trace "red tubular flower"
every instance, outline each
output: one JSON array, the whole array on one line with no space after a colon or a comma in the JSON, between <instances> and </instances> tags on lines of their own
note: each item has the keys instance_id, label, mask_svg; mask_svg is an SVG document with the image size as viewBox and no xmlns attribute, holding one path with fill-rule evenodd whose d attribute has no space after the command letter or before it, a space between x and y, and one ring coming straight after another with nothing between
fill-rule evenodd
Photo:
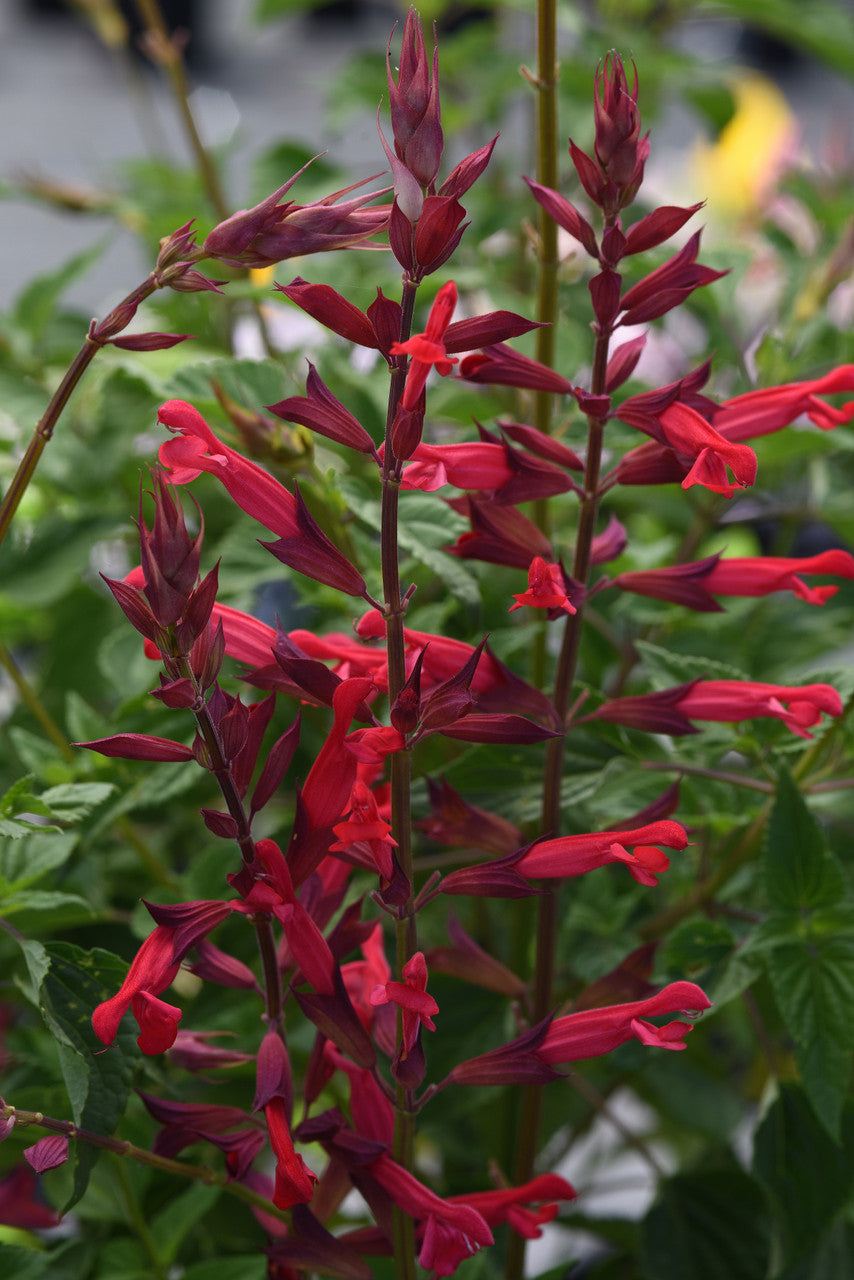
<instances>
[{"instance_id":1,"label":"red tubular flower","mask_svg":"<svg viewBox=\"0 0 854 1280\"><path fill-rule=\"evenodd\" d=\"M691 1023L673 1022L661 1028L646 1022L645 1018L675 1013L702 1011L711 1007L711 1002L699 987L687 981L671 983L656 995L644 1000L571 1014L554 1020L549 1027L536 1054L550 1065L572 1062L608 1053L629 1039L636 1038L644 1045L676 1050L685 1049L684 1037L691 1028Z\"/></svg>"},{"instance_id":2,"label":"red tubular flower","mask_svg":"<svg viewBox=\"0 0 854 1280\"><path fill-rule=\"evenodd\" d=\"M808 729L820 722L822 713L834 716L842 715L843 705L839 693L831 686L824 684L785 686L756 682L731 680L711 681L698 680L656 693L616 699L602 704L589 718L600 719L649 731L674 735L696 732L691 719L735 723L758 717L771 717L782 721L797 737L812 738Z\"/></svg>"},{"instance_id":3,"label":"red tubular flower","mask_svg":"<svg viewBox=\"0 0 854 1280\"><path fill-rule=\"evenodd\" d=\"M730 441L742 441L778 431L803 415L823 430L850 423L854 417L854 400L837 409L824 402L821 396L854 390L854 363L836 367L821 378L752 391L725 401L715 412L712 419L716 429Z\"/></svg>"},{"instance_id":4,"label":"red tubular flower","mask_svg":"<svg viewBox=\"0 0 854 1280\"><path fill-rule=\"evenodd\" d=\"M556 563L548 563L541 557L537 556L531 561L528 572L528 588L525 592L513 595L516 603L508 608L510 612L527 605L534 608L563 611L574 615L577 611L566 594L566 584L561 566Z\"/></svg>"},{"instance_id":5,"label":"red tubular flower","mask_svg":"<svg viewBox=\"0 0 854 1280\"><path fill-rule=\"evenodd\" d=\"M388 882L393 875L394 859L393 850L398 844L390 835L391 825L380 817L376 799L368 786L357 778L351 791L349 816L347 820L338 823L332 828L338 839L336 843L330 846L330 852L346 852L353 843L364 843L368 845L374 862L382 880Z\"/></svg>"},{"instance_id":6,"label":"red tubular flower","mask_svg":"<svg viewBox=\"0 0 854 1280\"><path fill-rule=\"evenodd\" d=\"M274 1096L264 1107L271 1144L277 1161L273 1202L278 1208L287 1209L299 1204L310 1203L314 1193L314 1185L319 1179L306 1165L302 1158L295 1150L287 1118L284 1098Z\"/></svg>"},{"instance_id":7,"label":"red tubular flower","mask_svg":"<svg viewBox=\"0 0 854 1280\"><path fill-rule=\"evenodd\" d=\"M269 473L220 441L196 409L182 400L172 400L161 406L157 417L169 430L179 434L162 445L159 452L160 461L169 473L169 482L178 485L189 483L203 471L208 471L219 479L237 505L281 538L299 535L296 501L292 494Z\"/></svg>"},{"instance_id":8,"label":"red tubular flower","mask_svg":"<svg viewBox=\"0 0 854 1280\"><path fill-rule=\"evenodd\" d=\"M370 997L372 1006L383 1005L390 1002L399 1005L402 1011L403 1051L400 1057L405 1058L415 1047L421 1025L432 1031L436 1030L431 1016L439 1012L439 1005L426 991L427 979L427 966L422 952L416 952L404 966L402 972L404 982L390 981L376 986Z\"/></svg>"},{"instance_id":9,"label":"red tubular flower","mask_svg":"<svg viewBox=\"0 0 854 1280\"><path fill-rule=\"evenodd\" d=\"M412 355L404 389L400 403L403 409L412 410L417 407L430 369L435 366L440 376L447 376L458 361L453 357L448 357L442 339L450 323L457 301L456 285L452 281L445 284L438 292L432 306L425 331L412 337L403 343L395 342L389 351L391 355Z\"/></svg>"},{"instance_id":10,"label":"red tubular flower","mask_svg":"<svg viewBox=\"0 0 854 1280\"><path fill-rule=\"evenodd\" d=\"M755 453L748 446L732 442L725 438L694 409L685 404L676 402L664 410L658 418L665 442L679 454L695 458L694 464L682 481L683 489L699 484L726 497L731 497L735 487L751 486L755 481L757 465ZM734 482L728 481L727 468L732 471Z\"/></svg>"},{"instance_id":11,"label":"red tubular flower","mask_svg":"<svg viewBox=\"0 0 854 1280\"><path fill-rule=\"evenodd\" d=\"M558 1211L557 1201L570 1201L577 1197L577 1192L566 1180L555 1174L543 1174L520 1186L472 1193L449 1197L452 1203L465 1203L479 1212L490 1227L506 1222L520 1235L527 1239L539 1238L542 1234L541 1225L554 1219ZM538 1204L539 1208L533 1212L527 1205Z\"/></svg>"},{"instance_id":12,"label":"red tubular flower","mask_svg":"<svg viewBox=\"0 0 854 1280\"><path fill-rule=\"evenodd\" d=\"M334 721L333 726L308 775L302 793L302 801L311 826L317 828L330 825L341 817L357 775L357 759L347 748L344 741L358 706L374 689L373 681L363 678L356 677L342 681L333 698Z\"/></svg>"},{"instance_id":13,"label":"red tubular flower","mask_svg":"<svg viewBox=\"0 0 854 1280\"><path fill-rule=\"evenodd\" d=\"M118 993L98 1006L92 1014L93 1029L101 1043L110 1046L114 1041L122 1018L131 1006L140 1026L139 1047L144 1054L162 1053L171 1046L176 1037L181 1010L155 998L173 982L180 965L173 960L175 928L159 924L141 946Z\"/></svg>"},{"instance_id":14,"label":"red tubular flower","mask_svg":"<svg viewBox=\"0 0 854 1280\"><path fill-rule=\"evenodd\" d=\"M420 490L432 493L447 484L463 489L490 491L498 489L512 480L515 474L509 464L505 447L500 444L477 442L443 445L433 445L421 442L413 451L410 461L404 469L401 484L403 490Z\"/></svg>"},{"instance_id":15,"label":"red tubular flower","mask_svg":"<svg viewBox=\"0 0 854 1280\"><path fill-rule=\"evenodd\" d=\"M775 557L732 557L712 556L703 561L621 574L610 584L649 597L686 605L700 611L719 610L714 595L756 597L790 589L799 599L814 605L822 605L839 590L835 585L809 586L800 575L829 574L850 579L854 577L854 555L841 549L832 549L810 557L795 558Z\"/></svg>"},{"instance_id":16,"label":"red tubular flower","mask_svg":"<svg viewBox=\"0 0 854 1280\"><path fill-rule=\"evenodd\" d=\"M480 1212L464 1203L458 1203L438 1197L387 1155L383 1154L366 1166L366 1171L386 1192L395 1204L415 1220L424 1224L419 1264L426 1270L433 1270L437 1276L451 1276L462 1261L493 1241L492 1233Z\"/></svg>"},{"instance_id":17,"label":"red tubular flower","mask_svg":"<svg viewBox=\"0 0 854 1280\"><path fill-rule=\"evenodd\" d=\"M542 840L530 846L516 865L516 870L524 877L531 880L569 877L586 873L594 868L614 862L623 863L638 883L651 886L657 884L657 875L667 869L670 860L656 845L683 850L689 844L684 828L674 821L662 820L634 830L612 831ZM634 853L629 852L629 847L634 847Z\"/></svg>"}]
</instances>

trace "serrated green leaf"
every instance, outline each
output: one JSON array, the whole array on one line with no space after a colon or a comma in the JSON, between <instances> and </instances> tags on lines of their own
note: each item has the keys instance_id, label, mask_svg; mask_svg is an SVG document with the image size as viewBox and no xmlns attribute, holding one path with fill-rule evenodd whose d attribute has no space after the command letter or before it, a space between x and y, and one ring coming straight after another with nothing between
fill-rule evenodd
<instances>
[{"instance_id":1,"label":"serrated green leaf","mask_svg":"<svg viewBox=\"0 0 854 1280\"><path fill-rule=\"evenodd\" d=\"M709 657L676 653L644 640L636 640L635 646L641 654L656 688L664 688L698 678L715 679L748 679L746 673L734 666Z\"/></svg>"},{"instance_id":2,"label":"serrated green leaf","mask_svg":"<svg viewBox=\"0 0 854 1280\"><path fill-rule=\"evenodd\" d=\"M760 1183L738 1168L677 1175L665 1181L642 1226L641 1243L641 1274L644 1280L674 1280L678 1277L693 1280L766 1280L770 1258L770 1227L767 1201Z\"/></svg>"},{"instance_id":3,"label":"serrated green leaf","mask_svg":"<svg viewBox=\"0 0 854 1280\"><path fill-rule=\"evenodd\" d=\"M47 789L40 798L51 814L65 822L73 823L85 817L106 800L116 788L110 783L87 782L63 784Z\"/></svg>"},{"instance_id":4,"label":"serrated green leaf","mask_svg":"<svg viewBox=\"0 0 854 1280\"><path fill-rule=\"evenodd\" d=\"M773 947L766 955L766 965L778 1007L794 1043L796 1060L804 1087L818 1117L834 1140L838 1139L840 1118L850 1075L854 1045L854 1021L850 1015L854 1005L854 934L843 935L814 931L798 941Z\"/></svg>"},{"instance_id":5,"label":"serrated green leaf","mask_svg":"<svg viewBox=\"0 0 854 1280\"><path fill-rule=\"evenodd\" d=\"M840 867L828 849L822 832L790 775L784 769L780 774L774 803L766 831L764 851L764 866L766 889L772 908L779 910L805 911L812 907L833 905L841 900L845 892L845 881Z\"/></svg>"},{"instance_id":6,"label":"serrated green leaf","mask_svg":"<svg viewBox=\"0 0 854 1280\"><path fill-rule=\"evenodd\" d=\"M672 931L663 948L662 962L669 973L693 978L714 965L722 963L731 953L735 945L735 939L730 929L724 924L701 917L697 917L682 922Z\"/></svg>"},{"instance_id":7,"label":"serrated green leaf","mask_svg":"<svg viewBox=\"0 0 854 1280\"><path fill-rule=\"evenodd\" d=\"M19 296L15 305L14 312L17 324L30 333L35 342L39 341L57 309L57 304L68 286L85 273L89 268L103 254L104 242L100 241L72 258L55 270L34 279Z\"/></svg>"},{"instance_id":8,"label":"serrated green leaf","mask_svg":"<svg viewBox=\"0 0 854 1280\"><path fill-rule=\"evenodd\" d=\"M40 779L51 782L59 781L55 774L61 773L68 777L67 765L60 756L57 747L43 737L19 726L11 725L8 731L9 737L24 766Z\"/></svg>"},{"instance_id":9,"label":"serrated green leaf","mask_svg":"<svg viewBox=\"0 0 854 1280\"><path fill-rule=\"evenodd\" d=\"M42 1010L46 1024L58 1042L60 1061L74 1120L78 1126L111 1135L123 1114L130 1086L135 1055L131 1026L120 1027L115 1044L105 1052L95 1038L90 1018L95 1007L118 991L128 967L115 956L99 949L87 952L69 943L56 943L49 948L50 968L41 986ZM64 1211L76 1203L85 1190L91 1170L98 1157L98 1149L77 1141L72 1149L73 1191Z\"/></svg>"},{"instance_id":10,"label":"serrated green leaf","mask_svg":"<svg viewBox=\"0 0 854 1280\"><path fill-rule=\"evenodd\" d=\"M848 1201L854 1189L854 1110L849 1103L843 1115L841 1128L842 1142L834 1143L818 1120L804 1090L795 1085L785 1084L757 1130L754 1142L753 1172L769 1190L775 1202L784 1255L791 1264L811 1250Z\"/></svg>"}]
</instances>

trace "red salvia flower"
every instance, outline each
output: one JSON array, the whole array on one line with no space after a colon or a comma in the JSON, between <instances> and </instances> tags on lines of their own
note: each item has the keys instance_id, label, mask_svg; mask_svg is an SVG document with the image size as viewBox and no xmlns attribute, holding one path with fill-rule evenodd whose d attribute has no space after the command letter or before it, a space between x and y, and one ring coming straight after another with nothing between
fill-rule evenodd
<instances>
[{"instance_id":1,"label":"red salvia flower","mask_svg":"<svg viewBox=\"0 0 854 1280\"><path fill-rule=\"evenodd\" d=\"M854 390L854 363L836 367L821 378L747 392L722 403L714 413L712 420L716 429L730 441L742 441L775 432L789 425L803 415L823 430L850 423L854 417L854 399L837 409L826 403L821 396Z\"/></svg>"},{"instance_id":2,"label":"red salvia flower","mask_svg":"<svg viewBox=\"0 0 854 1280\"><path fill-rule=\"evenodd\" d=\"M619 575L609 584L649 597L686 605L698 611L712 611L721 608L714 599L715 595L756 597L790 589L797 598L814 605L824 605L839 589L834 585L811 585L804 581L804 576L827 574L849 579L854 578L854 555L841 549L831 549L810 557L723 557L717 554L702 561L647 570L632 571Z\"/></svg>"},{"instance_id":3,"label":"red salvia flower","mask_svg":"<svg viewBox=\"0 0 854 1280\"><path fill-rule=\"evenodd\" d=\"M416 952L404 966L402 972L404 982L390 981L376 986L370 997L372 1005L383 1005L390 1002L399 1005L402 1011L403 1039L403 1051L401 1056L405 1058L414 1049L421 1024L432 1032L436 1030L431 1016L439 1012L439 1005L426 991L427 979L427 966L422 952Z\"/></svg>"},{"instance_id":4,"label":"red salvia flower","mask_svg":"<svg viewBox=\"0 0 854 1280\"><path fill-rule=\"evenodd\" d=\"M600 719L649 731L678 735L696 732L692 719L736 723L757 717L770 717L778 719L797 735L804 738L813 737L807 730L820 722L823 713L833 716L842 715L843 705L839 693L830 685L817 683L801 686L786 686L757 682L732 680L696 681L654 693L616 699L606 702L585 719Z\"/></svg>"},{"instance_id":5,"label":"red salvia flower","mask_svg":"<svg viewBox=\"0 0 854 1280\"><path fill-rule=\"evenodd\" d=\"M509 608L509 613L526 605L534 608L564 611L574 615L577 611L566 594L566 584L561 567L556 563L548 563L541 557L537 556L531 561L528 572L528 588L525 592L513 595L516 603Z\"/></svg>"},{"instance_id":6,"label":"red salvia flower","mask_svg":"<svg viewBox=\"0 0 854 1280\"><path fill-rule=\"evenodd\" d=\"M457 301L457 291L454 282L450 281L439 290L432 306L425 331L413 336L403 343L397 342L390 349L390 355L411 355L411 360L404 389L400 403L403 409L412 410L417 407L430 370L433 366L441 376L447 376L458 361L455 357L448 357L442 339L450 323Z\"/></svg>"},{"instance_id":7,"label":"red salvia flower","mask_svg":"<svg viewBox=\"0 0 854 1280\"><path fill-rule=\"evenodd\" d=\"M657 876L670 865L667 856L656 846L661 845L681 851L689 844L684 829L678 822L663 820L632 830L600 832L588 835L575 835L538 841L529 847L516 865L516 870L527 879L561 878L583 874L594 868L616 862L624 864L638 883L651 886L657 884Z\"/></svg>"},{"instance_id":8,"label":"red salvia flower","mask_svg":"<svg viewBox=\"0 0 854 1280\"><path fill-rule=\"evenodd\" d=\"M175 928L159 924L140 947L117 994L98 1006L91 1017L95 1033L102 1044L110 1045L114 1042L122 1017L131 1006L140 1026L139 1047L144 1054L162 1053L171 1046L176 1038L181 1011L156 998L176 977L180 964L173 959Z\"/></svg>"},{"instance_id":9,"label":"red salvia flower","mask_svg":"<svg viewBox=\"0 0 854 1280\"><path fill-rule=\"evenodd\" d=\"M302 1157L295 1151L285 1107L285 1100L281 1097L272 1097L264 1108L271 1143L276 1159L275 1189L272 1202L281 1209L287 1209L299 1204L305 1204L311 1201L318 1178L306 1165Z\"/></svg>"},{"instance_id":10,"label":"red salvia flower","mask_svg":"<svg viewBox=\"0 0 854 1280\"><path fill-rule=\"evenodd\" d=\"M380 817L376 799L368 786L357 778L351 791L349 817L344 821L338 823L332 828L339 840L330 847L330 852L346 852L350 845L358 842L367 844L382 880L389 881L393 873L393 849L398 844L390 835L391 825Z\"/></svg>"},{"instance_id":11,"label":"red salvia flower","mask_svg":"<svg viewBox=\"0 0 854 1280\"><path fill-rule=\"evenodd\" d=\"M366 1171L386 1192L395 1204L416 1221L424 1224L419 1262L424 1269L434 1271L437 1276L451 1276L462 1261L493 1242L492 1233L480 1213L466 1204L442 1199L429 1190L404 1168L384 1153L366 1167Z\"/></svg>"},{"instance_id":12,"label":"red salvia flower","mask_svg":"<svg viewBox=\"0 0 854 1280\"><path fill-rule=\"evenodd\" d=\"M678 1021L659 1028L644 1019L683 1011L691 1013L708 1009L712 1004L703 991L693 983L680 981L671 984L655 995L647 999L627 1004L583 1011L555 1019L550 1025L537 1054L550 1065L576 1061L605 1054L631 1038L637 1038L644 1045L674 1050L685 1049L684 1039L692 1024Z\"/></svg>"},{"instance_id":13,"label":"red salvia flower","mask_svg":"<svg viewBox=\"0 0 854 1280\"><path fill-rule=\"evenodd\" d=\"M533 1240L542 1236L541 1226L555 1218L559 1207L556 1201L569 1201L576 1198L577 1193L570 1183L556 1174L541 1174L523 1185L448 1197L452 1203L465 1203L479 1212L490 1227L506 1222L522 1237ZM528 1206L538 1204L538 1209L532 1210Z\"/></svg>"},{"instance_id":14,"label":"red salvia flower","mask_svg":"<svg viewBox=\"0 0 854 1280\"><path fill-rule=\"evenodd\" d=\"M296 501L292 494L268 472L219 440L197 410L182 400L173 400L162 405L158 412L159 420L177 436L160 446L159 460L169 473L169 483L181 485L191 482L204 470L217 476L237 505L281 538L299 534Z\"/></svg>"}]
</instances>

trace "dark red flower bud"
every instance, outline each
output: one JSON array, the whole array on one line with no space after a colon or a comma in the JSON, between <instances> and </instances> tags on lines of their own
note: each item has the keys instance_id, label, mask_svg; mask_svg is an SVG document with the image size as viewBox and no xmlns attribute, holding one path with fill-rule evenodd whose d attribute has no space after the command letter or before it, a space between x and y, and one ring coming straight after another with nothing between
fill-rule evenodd
<instances>
[{"instance_id":1,"label":"dark red flower bud","mask_svg":"<svg viewBox=\"0 0 854 1280\"><path fill-rule=\"evenodd\" d=\"M526 177L524 178L536 200L555 222L581 243L588 255L594 259L599 260L599 250L594 231L590 224L570 202L557 192Z\"/></svg>"},{"instance_id":2,"label":"dark red flower bud","mask_svg":"<svg viewBox=\"0 0 854 1280\"><path fill-rule=\"evenodd\" d=\"M205 254L233 266L265 267L294 256L363 244L386 224L388 213L386 207L364 208L375 196L375 192L336 204L339 198L372 180L366 179L302 207L290 201L281 203L283 197L305 169L307 165L253 209L239 211L215 227L204 241Z\"/></svg>"},{"instance_id":3,"label":"dark red flower bud","mask_svg":"<svg viewBox=\"0 0 854 1280\"><path fill-rule=\"evenodd\" d=\"M306 385L307 396L291 396L267 408L279 418L305 426L323 436L361 452L371 455L375 453L374 443L365 429L328 389L319 376L314 365L309 361L309 372Z\"/></svg>"},{"instance_id":4,"label":"dark red flower bud","mask_svg":"<svg viewBox=\"0 0 854 1280\"><path fill-rule=\"evenodd\" d=\"M513 1041L499 1048L465 1061L452 1069L448 1080L461 1085L543 1084L558 1078L558 1073L539 1056L538 1051L543 1043L552 1020L550 1016Z\"/></svg>"},{"instance_id":5,"label":"dark red flower bud","mask_svg":"<svg viewBox=\"0 0 854 1280\"><path fill-rule=\"evenodd\" d=\"M113 735L103 739L76 743L72 745L95 751L107 757L165 762L181 762L193 759L193 753L191 749L175 741L154 736L134 733L126 733Z\"/></svg>"},{"instance_id":6,"label":"dark red flower bud","mask_svg":"<svg viewBox=\"0 0 854 1280\"><path fill-rule=\"evenodd\" d=\"M423 203L420 215L414 225L412 240L412 256L420 276L430 274L444 264L457 247L468 224L463 222L466 210L454 199L442 196L428 196Z\"/></svg>"},{"instance_id":7,"label":"dark red flower bud","mask_svg":"<svg viewBox=\"0 0 854 1280\"><path fill-rule=\"evenodd\" d=\"M385 297L378 286L376 299L367 309L367 315L375 332L377 345L384 356L388 359L391 346L399 340L402 309L399 302Z\"/></svg>"},{"instance_id":8,"label":"dark red flower bud","mask_svg":"<svg viewBox=\"0 0 854 1280\"><path fill-rule=\"evenodd\" d=\"M606 392L610 394L625 382L631 375L637 365L646 343L646 334L642 334L624 343L615 350L609 359L606 371Z\"/></svg>"},{"instance_id":9,"label":"dark red flower bud","mask_svg":"<svg viewBox=\"0 0 854 1280\"><path fill-rule=\"evenodd\" d=\"M610 332L620 308L620 299L621 279L620 275L608 268L591 279L588 284L599 333Z\"/></svg>"},{"instance_id":10,"label":"dark red flower bud","mask_svg":"<svg viewBox=\"0 0 854 1280\"><path fill-rule=\"evenodd\" d=\"M393 727L403 734L408 734L414 731L419 722L421 698L420 689L421 672L426 648L421 650L411 671L403 687L391 706L390 719Z\"/></svg>"},{"instance_id":11,"label":"dark red flower bud","mask_svg":"<svg viewBox=\"0 0 854 1280\"><path fill-rule=\"evenodd\" d=\"M439 196L448 197L457 200L469 189L484 171L488 164L499 135L496 135L489 143L471 153L458 163L440 187L438 192Z\"/></svg>"},{"instance_id":12,"label":"dark red flower bud","mask_svg":"<svg viewBox=\"0 0 854 1280\"><path fill-rule=\"evenodd\" d=\"M217 837L225 839L236 839L240 833L236 820L227 813L205 808L199 811L208 830Z\"/></svg>"},{"instance_id":13,"label":"dark red flower bud","mask_svg":"<svg viewBox=\"0 0 854 1280\"><path fill-rule=\"evenodd\" d=\"M278 738L269 751L259 778L252 794L251 811L253 815L267 804L281 783L289 767L299 743L300 727L299 715L290 728Z\"/></svg>"},{"instance_id":14,"label":"dark red flower bud","mask_svg":"<svg viewBox=\"0 0 854 1280\"><path fill-rule=\"evenodd\" d=\"M443 149L443 138L440 120L438 77L438 51L434 40L432 69L427 58L420 17L414 8L410 8L404 25L397 83L393 77L391 59L391 38L387 52L387 72L391 120L396 154L423 189L432 185L438 171Z\"/></svg>"},{"instance_id":15,"label":"dark red flower bud","mask_svg":"<svg viewBox=\"0 0 854 1280\"><path fill-rule=\"evenodd\" d=\"M664 242L676 233L706 202L702 201L690 207L664 206L654 210L634 224L625 234L625 256L631 255L646 251Z\"/></svg>"},{"instance_id":16,"label":"dark red flower bud","mask_svg":"<svg viewBox=\"0 0 854 1280\"><path fill-rule=\"evenodd\" d=\"M659 317L680 304L695 290L725 276L728 271L717 271L696 263L701 234L698 230L678 253L627 291L619 303L622 313L620 323L624 325L636 325Z\"/></svg>"},{"instance_id":17,"label":"dark red flower bud","mask_svg":"<svg viewBox=\"0 0 854 1280\"><path fill-rule=\"evenodd\" d=\"M260 1110L276 1095L284 1100L286 1112L290 1113L291 1103L292 1077L288 1053L280 1035L270 1028L263 1037L257 1056L256 1091L252 1106L252 1112Z\"/></svg>"},{"instance_id":18,"label":"dark red flower bud","mask_svg":"<svg viewBox=\"0 0 854 1280\"><path fill-rule=\"evenodd\" d=\"M545 327L541 323L506 310L501 310L454 322L445 329L444 344L446 352L451 353L470 351L495 344L525 334L536 328Z\"/></svg>"},{"instance_id":19,"label":"dark red flower bud","mask_svg":"<svg viewBox=\"0 0 854 1280\"><path fill-rule=\"evenodd\" d=\"M195 336L187 334L173 334L158 332L151 332L140 334L112 338L107 340L107 345L113 345L124 350L144 352L169 349Z\"/></svg>"},{"instance_id":20,"label":"dark red flower bud","mask_svg":"<svg viewBox=\"0 0 854 1280\"><path fill-rule=\"evenodd\" d=\"M330 286L321 284L312 284L297 276L286 286L274 286L320 324L353 343L374 349L379 345L372 324L366 315Z\"/></svg>"},{"instance_id":21,"label":"dark red flower bud","mask_svg":"<svg viewBox=\"0 0 854 1280\"><path fill-rule=\"evenodd\" d=\"M109 588L125 615L138 632L146 638L156 644L161 637L162 629L154 615L148 602L140 590L121 580L112 580L102 575L103 580Z\"/></svg>"},{"instance_id":22,"label":"dark red flower bud","mask_svg":"<svg viewBox=\"0 0 854 1280\"><path fill-rule=\"evenodd\" d=\"M519 353L502 342L485 348L482 352L464 357L460 364L459 371L461 377L468 381L554 392L558 394L569 394L573 392L573 385L549 367Z\"/></svg>"},{"instance_id":23,"label":"dark red flower bud","mask_svg":"<svg viewBox=\"0 0 854 1280\"><path fill-rule=\"evenodd\" d=\"M299 487L295 485L296 516L298 531L295 535L283 537L272 543L260 543L283 563L316 580L356 597L363 597L367 590L364 578L323 532L311 515L300 494Z\"/></svg>"},{"instance_id":24,"label":"dark red flower bud","mask_svg":"<svg viewBox=\"0 0 854 1280\"><path fill-rule=\"evenodd\" d=\"M500 506L491 501L482 501L471 494L459 500L453 500L449 505L467 515L471 523L472 531L460 535L453 546L445 548L450 554L463 558L469 558L526 569L535 555L540 555L549 560L553 559L552 547L547 538L529 518L512 506Z\"/></svg>"}]
</instances>

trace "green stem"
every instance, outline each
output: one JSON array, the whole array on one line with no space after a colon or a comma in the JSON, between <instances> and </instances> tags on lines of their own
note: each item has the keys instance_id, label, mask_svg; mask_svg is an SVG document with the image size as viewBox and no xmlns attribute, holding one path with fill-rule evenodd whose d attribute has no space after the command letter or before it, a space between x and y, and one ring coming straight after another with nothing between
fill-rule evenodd
<instances>
[{"instance_id":1,"label":"green stem","mask_svg":"<svg viewBox=\"0 0 854 1280\"><path fill-rule=\"evenodd\" d=\"M228 209L217 170L201 139L189 99L189 88L183 59L179 47L170 34L156 0L135 0L137 9L147 29L150 56L162 66L170 83L175 101L206 192L218 220L223 222L228 216Z\"/></svg>"},{"instance_id":2,"label":"green stem","mask_svg":"<svg viewBox=\"0 0 854 1280\"><path fill-rule=\"evenodd\" d=\"M239 1182L229 1180L229 1175L207 1166L193 1165L159 1155L128 1142L83 1129L70 1122L49 1117L40 1112L26 1111L6 1104L0 1111L3 1120L12 1118L16 1127L36 1126L86 1143L172 1175L220 1187L228 1194L285 1222L289 1221L288 1215L261 1195Z\"/></svg>"}]
</instances>

